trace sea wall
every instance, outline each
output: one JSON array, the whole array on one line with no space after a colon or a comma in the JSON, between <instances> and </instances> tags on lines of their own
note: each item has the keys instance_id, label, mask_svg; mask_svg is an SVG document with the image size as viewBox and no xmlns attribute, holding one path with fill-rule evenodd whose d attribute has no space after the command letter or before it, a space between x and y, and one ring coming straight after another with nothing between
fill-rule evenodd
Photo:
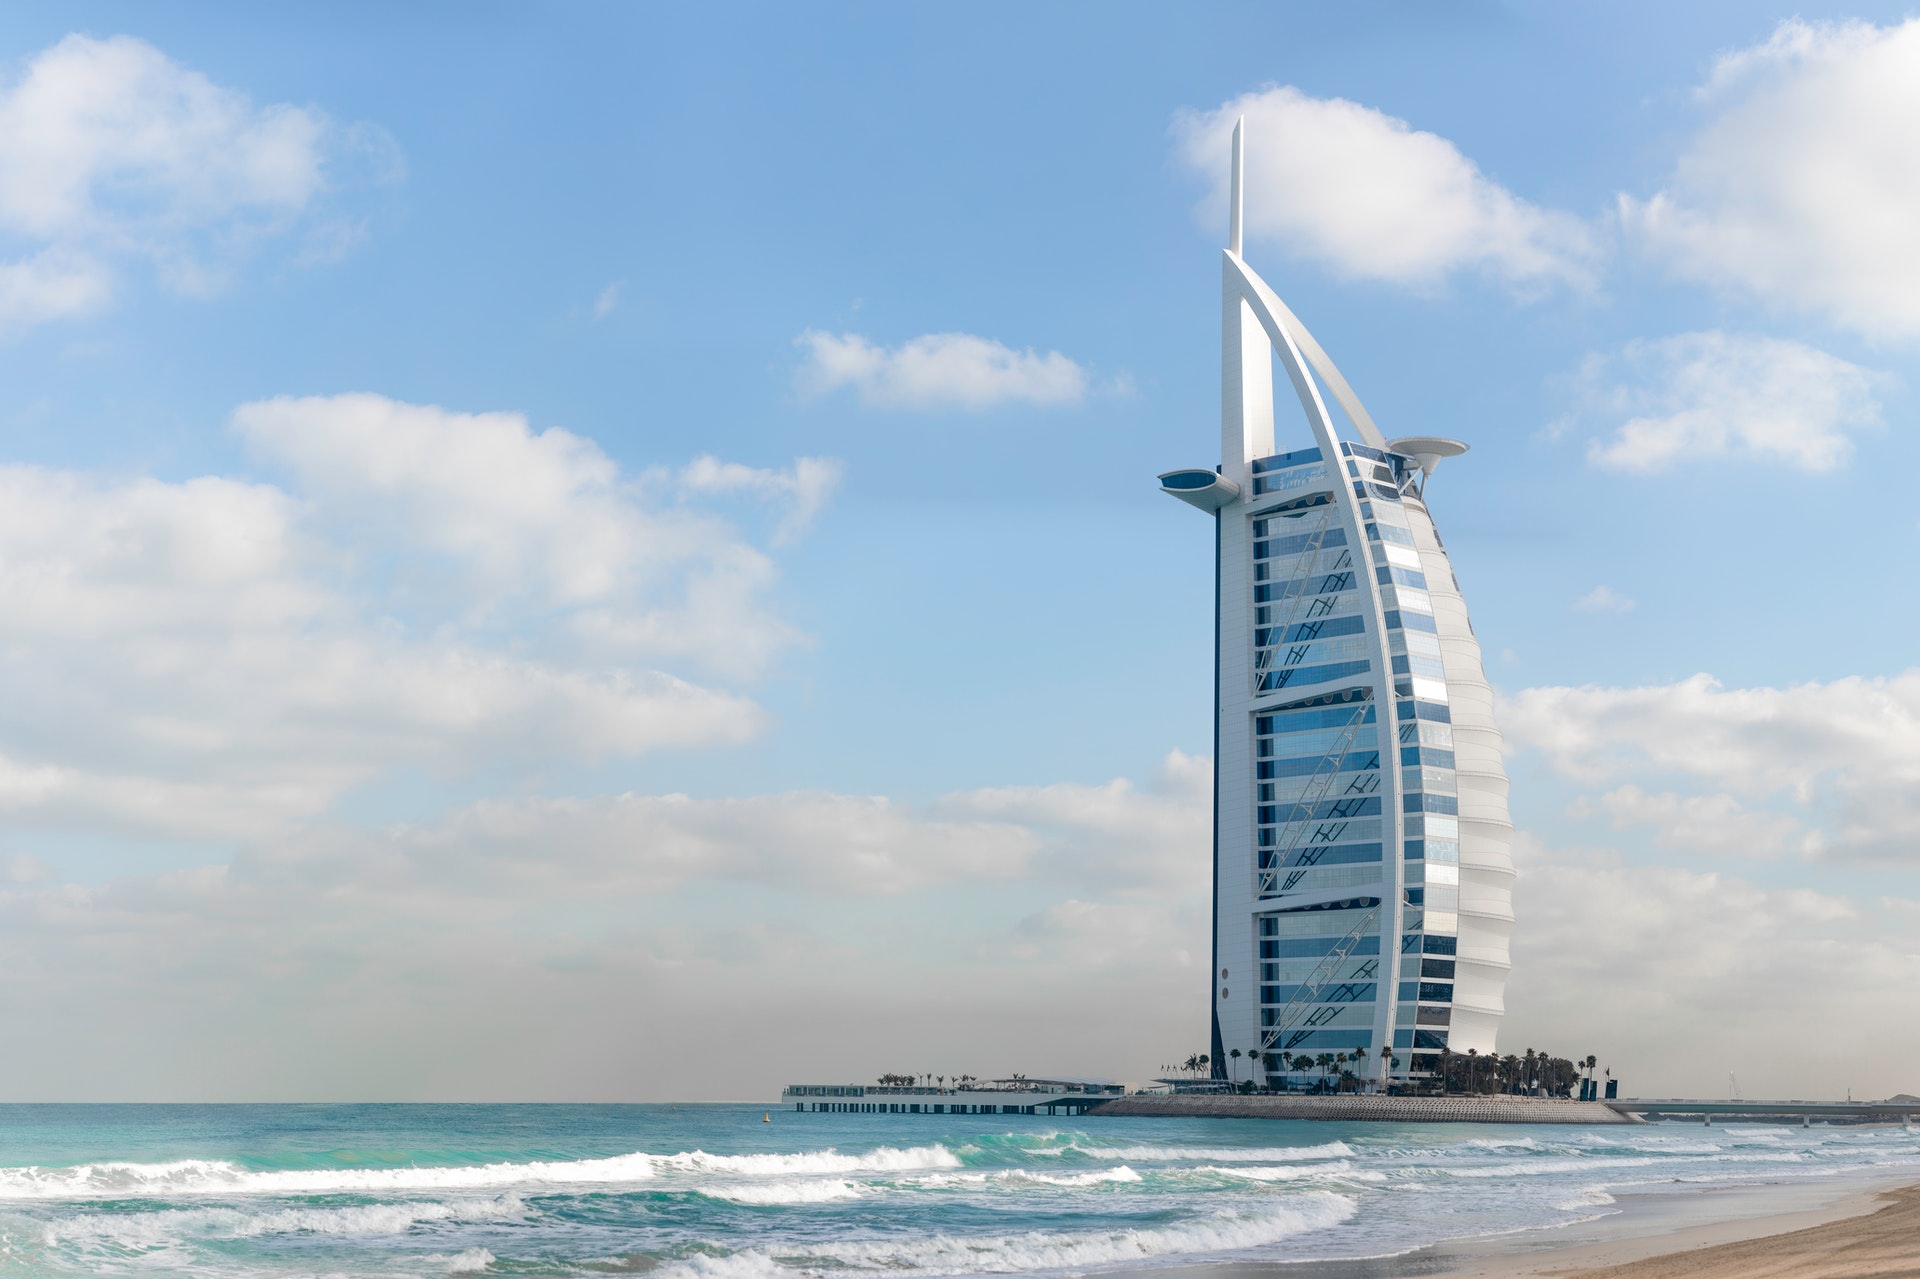
<instances>
[{"instance_id":1,"label":"sea wall","mask_svg":"<svg viewBox=\"0 0 1920 1279\"><path fill-rule=\"evenodd\" d=\"M1236 1095L1228 1094L1148 1095L1138 1093L1094 1106L1088 1113L1098 1116L1257 1118L1344 1121L1566 1124L1627 1124L1640 1122L1599 1102L1506 1096L1450 1097Z\"/></svg>"}]
</instances>

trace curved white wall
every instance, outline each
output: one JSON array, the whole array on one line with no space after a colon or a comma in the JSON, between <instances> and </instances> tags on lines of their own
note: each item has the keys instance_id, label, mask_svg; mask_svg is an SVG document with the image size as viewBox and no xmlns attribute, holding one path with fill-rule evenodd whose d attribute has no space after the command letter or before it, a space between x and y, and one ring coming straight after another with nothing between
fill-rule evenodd
<instances>
[{"instance_id":1,"label":"curved white wall","mask_svg":"<svg viewBox=\"0 0 1920 1279\"><path fill-rule=\"evenodd\" d=\"M1494 1053L1509 968L1508 941L1512 920L1511 822L1507 805L1508 783L1501 756L1501 738L1492 713L1492 693L1485 676L1481 651L1447 556L1423 503L1408 499L1405 507L1429 588L1446 672L1459 791L1461 860L1458 959L1449 1047L1455 1052Z\"/></svg>"}]
</instances>

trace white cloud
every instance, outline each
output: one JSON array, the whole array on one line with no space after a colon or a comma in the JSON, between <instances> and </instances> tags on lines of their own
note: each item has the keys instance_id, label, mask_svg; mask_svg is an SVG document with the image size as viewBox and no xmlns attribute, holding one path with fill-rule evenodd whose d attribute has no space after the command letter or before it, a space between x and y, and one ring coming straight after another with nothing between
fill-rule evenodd
<instances>
[{"instance_id":1,"label":"white cloud","mask_svg":"<svg viewBox=\"0 0 1920 1279\"><path fill-rule=\"evenodd\" d=\"M315 109L282 104L263 106L180 65L140 39L71 35L32 58L17 81L0 87L0 229L41 248L29 258L0 265L0 330L16 333L42 322L92 313L109 302L116 263L137 258L150 264L164 284L181 293L202 294L220 287L227 273L262 240L303 226L322 246L352 242L352 226L321 211L322 196L360 158L392 165L392 142L368 126L341 130Z\"/></svg>"},{"instance_id":2,"label":"white cloud","mask_svg":"<svg viewBox=\"0 0 1920 1279\"><path fill-rule=\"evenodd\" d=\"M927 807L823 791L717 799L663 796L484 801L441 821L369 832L322 825L245 850L230 864L81 885L52 882L36 864L0 883L0 999L37 1051L0 1058L0 1086L10 1095L115 1095L125 1076L100 1039L135 1034L154 1051L140 1082L146 1096L491 1096L508 1086L550 1097L762 1095L777 1084L764 1044L827 1074L876 1070L902 1051L926 1055L941 1069L1125 1070L1131 1076L1204 1044L1204 1002L1191 996L1206 928L1206 761L1177 756L1147 785L1049 786L950 795ZM445 1050L478 1034L495 1044L474 1070ZM522 1051L554 1033L570 1046L565 1053ZM697 1057L667 1049L693 1036L715 1050ZM355 1047L377 1030L384 1052L369 1056ZM1117 863L1107 854L1118 834L1131 851Z\"/></svg>"},{"instance_id":3,"label":"white cloud","mask_svg":"<svg viewBox=\"0 0 1920 1279\"><path fill-rule=\"evenodd\" d=\"M1573 610L1594 613L1623 614L1632 611L1637 605L1637 601L1623 596L1604 585L1599 585L1571 605Z\"/></svg>"},{"instance_id":4,"label":"white cloud","mask_svg":"<svg viewBox=\"0 0 1920 1279\"><path fill-rule=\"evenodd\" d=\"M1538 208L1491 180L1448 139L1414 129L1405 121L1345 99L1316 99L1290 86L1270 87L1241 96L1210 112L1183 112L1174 123L1181 159L1213 187L1201 214L1209 230L1225 235L1232 130L1237 116L1247 117L1245 232L1299 257L1321 262L1349 277L1430 288L1459 271L1474 271L1524 291L1560 284L1589 289L1599 251L1586 225L1574 215Z\"/></svg>"},{"instance_id":5,"label":"white cloud","mask_svg":"<svg viewBox=\"0 0 1920 1279\"><path fill-rule=\"evenodd\" d=\"M1515 925L1502 1050L1515 1053L1530 1046L1568 1055L1594 1053L1621 1078L1626 1096L1718 1096L1733 1071L1749 1096L1835 1097L1849 1084L1857 1097L1912 1090L1911 1064L1920 1054L1920 1032L1909 1019L1887 1020L1884 1010L1906 1006L1920 978L1920 952L1911 929L1875 930L1851 900L1802 889L1764 888L1732 876L1669 867L1612 865L1591 850L1546 851L1524 837L1516 846L1522 870L1515 889ZM1782 1025L1819 1026L1818 1036L1780 1035Z\"/></svg>"},{"instance_id":6,"label":"white cloud","mask_svg":"<svg viewBox=\"0 0 1920 1279\"><path fill-rule=\"evenodd\" d=\"M624 286L622 281L615 281L606 285L596 296L592 309L592 319L597 322L606 319L618 308L622 291Z\"/></svg>"},{"instance_id":7,"label":"white cloud","mask_svg":"<svg viewBox=\"0 0 1920 1279\"><path fill-rule=\"evenodd\" d=\"M892 348L881 347L856 334L837 335L810 330L795 340L804 353L799 378L803 390L817 394L850 386L865 403L880 407L925 410L954 409L978 410L1008 403L1051 405L1078 403L1085 395L1089 381L1086 369L1059 352L1018 351L990 339L962 333L929 334Z\"/></svg>"},{"instance_id":8,"label":"white cloud","mask_svg":"<svg viewBox=\"0 0 1920 1279\"><path fill-rule=\"evenodd\" d=\"M1646 826L1655 828L1654 845L1689 852L1775 858L1792 848L1808 849L1802 823L1792 815L1749 811L1729 794L1681 795L1672 792L1650 793L1631 783L1600 796L1597 801L1581 797L1569 812L1578 819L1604 812L1615 830Z\"/></svg>"},{"instance_id":9,"label":"white cloud","mask_svg":"<svg viewBox=\"0 0 1920 1279\"><path fill-rule=\"evenodd\" d=\"M83 317L103 309L111 295L110 273L96 259L67 250L47 249L30 258L14 262L0 262L0 335L18 333L45 321Z\"/></svg>"},{"instance_id":10,"label":"white cloud","mask_svg":"<svg viewBox=\"0 0 1920 1279\"><path fill-rule=\"evenodd\" d=\"M804 532L835 492L845 472L838 460L806 457L798 459L793 466L784 470L773 470L720 461L710 455L701 455L680 472L679 483L688 491L698 493L744 492L777 503L787 508L774 534L775 545L788 543Z\"/></svg>"},{"instance_id":11,"label":"white cloud","mask_svg":"<svg viewBox=\"0 0 1920 1279\"><path fill-rule=\"evenodd\" d=\"M1751 835L1761 851L1778 848L1802 822L1809 833L1792 841L1803 851L1837 859L1914 864L1920 857L1920 669L1885 678L1850 678L1778 688L1727 689L1705 673L1671 685L1614 688L1532 687L1503 702L1500 721L1511 743L1539 750L1554 770L1586 786L1603 786L1642 777L1664 787L1689 778L1708 789L1709 799L1676 800L1676 809L1662 818L1645 796L1618 805L1637 820L1670 824L1671 846L1679 835L1725 796L1792 809L1770 817L1726 811L1727 836L1706 839L1713 846Z\"/></svg>"},{"instance_id":12,"label":"white cloud","mask_svg":"<svg viewBox=\"0 0 1920 1279\"><path fill-rule=\"evenodd\" d=\"M554 429L537 435L517 415L464 415L365 396L244 405L235 422L252 447L294 473L290 488L212 476L176 483L0 466L0 691L0 808L13 828L107 829L184 838L260 838L327 811L349 791L405 768L452 776L744 741L762 729L765 714L746 696L689 682L659 668L665 661L748 675L800 638L764 598L776 566L727 522L693 505L698 489L627 481L592 441Z\"/></svg>"},{"instance_id":13,"label":"white cloud","mask_svg":"<svg viewBox=\"0 0 1920 1279\"><path fill-rule=\"evenodd\" d=\"M236 409L233 426L257 455L294 473L303 491L323 500L332 538L361 546L363 555L397 559L411 600L453 591L470 621L522 618L533 608L543 623L617 655L685 658L730 676L753 677L800 636L757 604L776 575L771 557L739 539L724 521L690 506L665 504L647 490L670 473L659 471L629 480L594 442L556 427L534 433L522 414L468 414L361 394L255 402ZM829 494L837 463L809 458L782 480L770 471L763 483L789 499L789 521L803 509L809 518ZM713 492L725 464L680 473L681 493Z\"/></svg>"},{"instance_id":14,"label":"white cloud","mask_svg":"<svg viewBox=\"0 0 1920 1279\"><path fill-rule=\"evenodd\" d=\"M1920 112L1920 18L1884 28L1863 22L1809 24L1795 19L1784 22L1765 43L1723 57L1699 96L1715 113L1687 147L1665 189L1644 201L1621 196L1620 215L1627 230L1677 274L1826 315L1840 324L1869 335L1910 338L1920 333L1920 242L1910 228L1920 224L1920 134L1911 125Z\"/></svg>"},{"instance_id":15,"label":"white cloud","mask_svg":"<svg viewBox=\"0 0 1920 1279\"><path fill-rule=\"evenodd\" d=\"M1608 433L1589 442L1588 461L1610 470L1655 473L1686 462L1732 458L1782 464L1812 472L1833 470L1851 458L1856 433L1883 425L1877 392L1885 376L1796 341L1704 331L1627 344L1615 357L1590 356L1575 381L1576 417L1593 422ZM1573 423L1567 419L1555 429L1560 435Z\"/></svg>"}]
</instances>

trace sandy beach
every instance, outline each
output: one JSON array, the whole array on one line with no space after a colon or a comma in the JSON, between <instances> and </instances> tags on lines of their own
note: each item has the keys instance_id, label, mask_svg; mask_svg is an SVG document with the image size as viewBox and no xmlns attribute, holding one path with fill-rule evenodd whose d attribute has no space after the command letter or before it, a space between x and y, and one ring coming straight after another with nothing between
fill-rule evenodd
<instances>
[{"instance_id":1,"label":"sandy beach","mask_svg":"<svg viewBox=\"0 0 1920 1279\"><path fill-rule=\"evenodd\" d=\"M1444 1261L1425 1273L1472 1279L1523 1279L1527 1276L1577 1276L1581 1279L1892 1279L1906 1275L1920 1279L1920 1183L1901 1186L1847 1190L1807 1209L1739 1215L1651 1233L1632 1232L1537 1250Z\"/></svg>"}]
</instances>

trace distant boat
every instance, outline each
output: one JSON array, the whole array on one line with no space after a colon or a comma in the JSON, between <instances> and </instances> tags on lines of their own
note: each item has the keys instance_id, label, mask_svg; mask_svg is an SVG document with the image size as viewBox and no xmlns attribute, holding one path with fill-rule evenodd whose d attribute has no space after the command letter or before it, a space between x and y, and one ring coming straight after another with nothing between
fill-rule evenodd
<instances>
[{"instance_id":1,"label":"distant boat","mask_svg":"<svg viewBox=\"0 0 1920 1279\"><path fill-rule=\"evenodd\" d=\"M770 1112L763 1113L763 1123L771 1123Z\"/></svg>"}]
</instances>

